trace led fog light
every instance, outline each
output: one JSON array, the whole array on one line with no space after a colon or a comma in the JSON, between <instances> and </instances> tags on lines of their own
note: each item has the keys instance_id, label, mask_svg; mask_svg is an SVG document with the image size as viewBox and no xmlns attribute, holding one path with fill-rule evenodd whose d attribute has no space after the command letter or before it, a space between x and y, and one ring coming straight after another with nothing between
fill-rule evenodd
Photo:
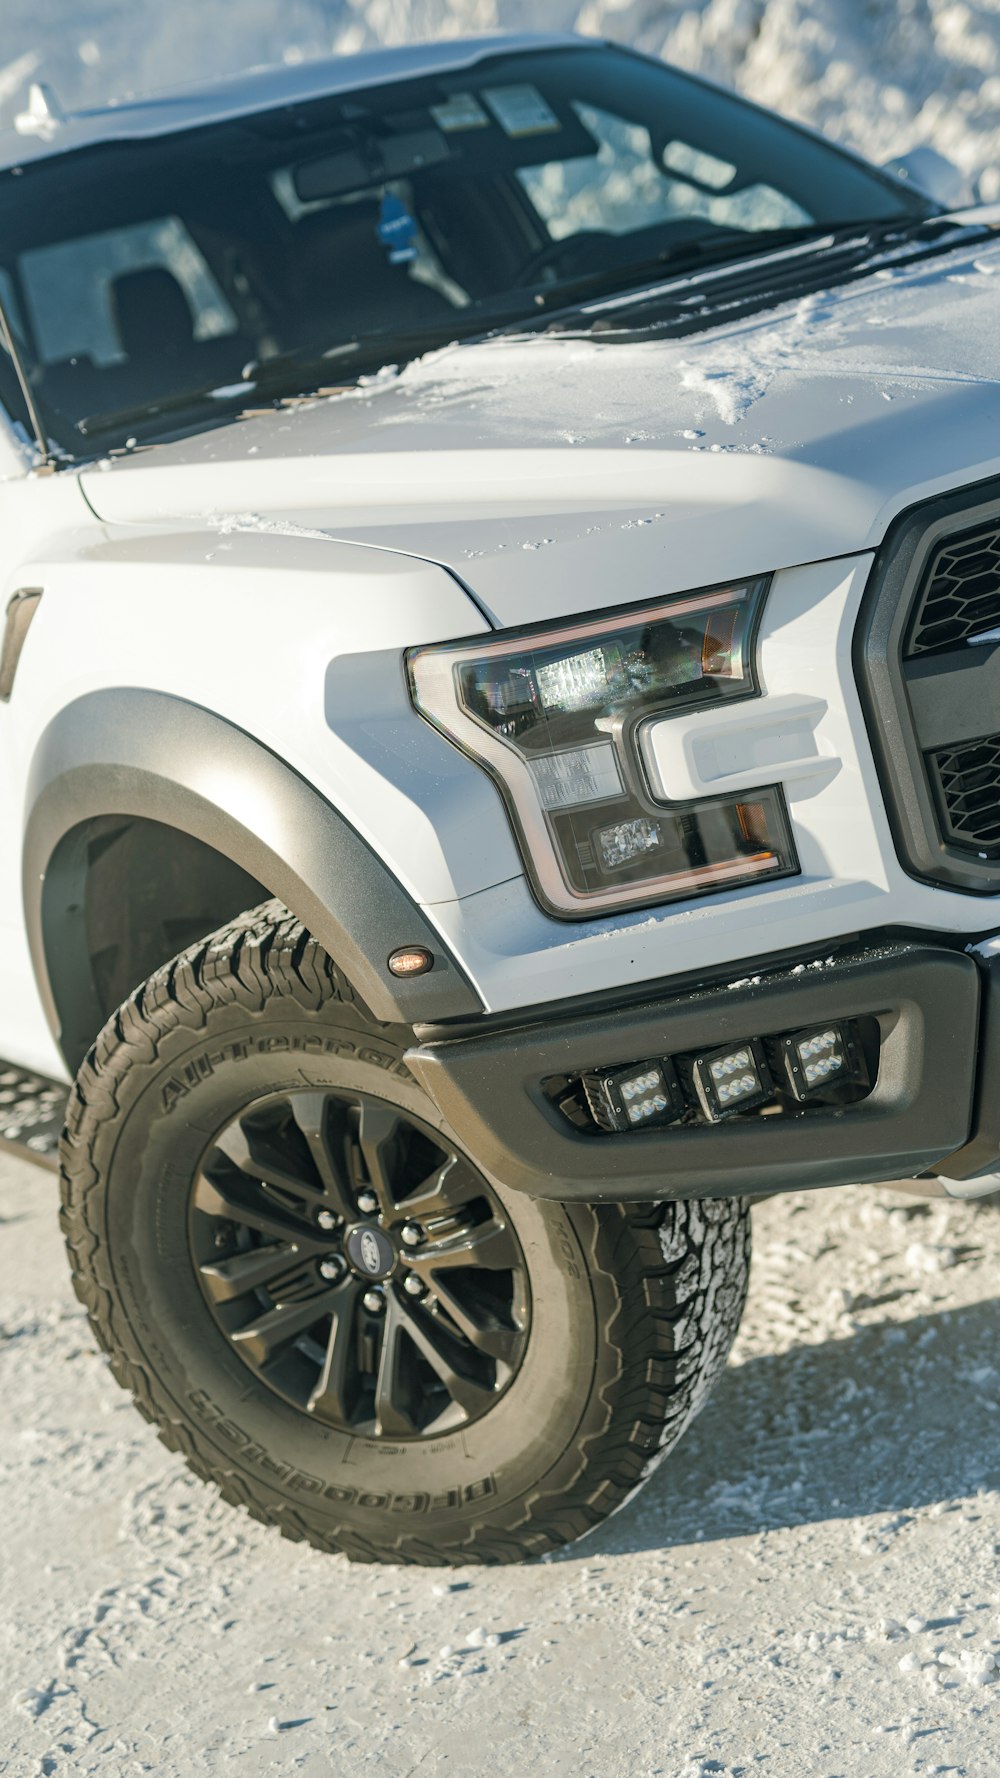
<instances>
[{"instance_id":1,"label":"led fog light","mask_svg":"<svg viewBox=\"0 0 1000 1778\"><path fill-rule=\"evenodd\" d=\"M720 1121L732 1112L752 1109L767 1101L773 1094L773 1083L758 1044L752 1040L696 1059L693 1068L694 1083L704 1113L713 1122Z\"/></svg>"},{"instance_id":2,"label":"led fog light","mask_svg":"<svg viewBox=\"0 0 1000 1778\"><path fill-rule=\"evenodd\" d=\"M634 1064L625 1069L596 1072L585 1077L583 1082L591 1112L599 1126L607 1130L621 1131L666 1124L675 1120L684 1109L684 1102L673 1066L666 1060Z\"/></svg>"},{"instance_id":3,"label":"led fog light","mask_svg":"<svg viewBox=\"0 0 1000 1778\"><path fill-rule=\"evenodd\" d=\"M825 1088L850 1082L866 1084L867 1076L863 1055L851 1025L830 1023L823 1026L798 1032L782 1040L780 1046L783 1065L792 1093L800 1102Z\"/></svg>"}]
</instances>

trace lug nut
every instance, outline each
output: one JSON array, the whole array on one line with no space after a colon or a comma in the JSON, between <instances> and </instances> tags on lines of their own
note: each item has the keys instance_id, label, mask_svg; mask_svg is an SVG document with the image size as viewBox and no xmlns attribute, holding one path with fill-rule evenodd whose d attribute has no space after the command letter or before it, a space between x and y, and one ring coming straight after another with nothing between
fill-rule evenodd
<instances>
[{"instance_id":1,"label":"lug nut","mask_svg":"<svg viewBox=\"0 0 1000 1778\"><path fill-rule=\"evenodd\" d=\"M357 1200L359 1209L362 1213L367 1215L374 1214L379 1208L378 1199L372 1191L362 1191L358 1196Z\"/></svg>"},{"instance_id":2,"label":"lug nut","mask_svg":"<svg viewBox=\"0 0 1000 1778\"><path fill-rule=\"evenodd\" d=\"M419 1225L412 1223L405 1223L401 1230L401 1239L404 1245L412 1248L420 1245L423 1239L423 1232Z\"/></svg>"},{"instance_id":3,"label":"lug nut","mask_svg":"<svg viewBox=\"0 0 1000 1778\"><path fill-rule=\"evenodd\" d=\"M338 1255L331 1255L322 1259L319 1265L320 1275L327 1280L334 1280L342 1276L345 1269L345 1263Z\"/></svg>"},{"instance_id":4,"label":"lug nut","mask_svg":"<svg viewBox=\"0 0 1000 1778\"><path fill-rule=\"evenodd\" d=\"M411 1273L404 1278L403 1287L406 1292L414 1297L419 1297L424 1295L424 1287L420 1279L415 1274Z\"/></svg>"},{"instance_id":5,"label":"lug nut","mask_svg":"<svg viewBox=\"0 0 1000 1778\"><path fill-rule=\"evenodd\" d=\"M365 1291L363 1298L363 1307L371 1314L380 1314L384 1308L384 1298L381 1289L372 1288Z\"/></svg>"},{"instance_id":6,"label":"lug nut","mask_svg":"<svg viewBox=\"0 0 1000 1778\"><path fill-rule=\"evenodd\" d=\"M319 1228L325 1231L332 1231L337 1225L337 1217L330 1210L322 1209L317 1212L316 1221Z\"/></svg>"}]
</instances>

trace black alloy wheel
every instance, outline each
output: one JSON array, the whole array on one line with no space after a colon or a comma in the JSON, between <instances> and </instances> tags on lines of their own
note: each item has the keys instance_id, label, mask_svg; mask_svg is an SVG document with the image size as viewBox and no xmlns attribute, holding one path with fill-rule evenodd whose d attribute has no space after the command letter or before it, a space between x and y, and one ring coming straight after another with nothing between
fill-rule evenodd
<instances>
[{"instance_id":1,"label":"black alloy wheel","mask_svg":"<svg viewBox=\"0 0 1000 1778\"><path fill-rule=\"evenodd\" d=\"M435 1436L474 1421L491 1407L515 1375L529 1335L530 1293L519 1243L496 1197L470 1162L420 1119L366 1092L302 1091L256 1101L225 1127L210 1145L193 1184L189 1223L192 1258L215 1322L247 1367L268 1387L317 1420L356 1435L408 1439Z\"/></svg>"}]
</instances>

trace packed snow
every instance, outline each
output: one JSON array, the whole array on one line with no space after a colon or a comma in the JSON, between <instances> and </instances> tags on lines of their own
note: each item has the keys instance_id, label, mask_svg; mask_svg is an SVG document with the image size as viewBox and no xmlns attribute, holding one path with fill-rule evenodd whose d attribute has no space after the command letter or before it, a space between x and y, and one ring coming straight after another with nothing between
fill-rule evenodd
<instances>
[{"instance_id":1,"label":"packed snow","mask_svg":"<svg viewBox=\"0 0 1000 1778\"><path fill-rule=\"evenodd\" d=\"M993 1777L1000 1743L1000 1360L996 1335L1000 1208L922 1202L886 1191L855 1188L779 1198L757 1208L750 1302L731 1365L692 1430L639 1497L587 1541L537 1565L499 1570L365 1569L288 1544L221 1503L162 1448L112 1379L69 1287L56 1224L53 1180L0 1154L0 1403L0 1509L5 1535L4 1615L0 1628L0 1740L11 1778L215 1778L283 1773L360 1778L492 1778L498 1770L577 1778L819 1778Z\"/></svg>"}]
</instances>

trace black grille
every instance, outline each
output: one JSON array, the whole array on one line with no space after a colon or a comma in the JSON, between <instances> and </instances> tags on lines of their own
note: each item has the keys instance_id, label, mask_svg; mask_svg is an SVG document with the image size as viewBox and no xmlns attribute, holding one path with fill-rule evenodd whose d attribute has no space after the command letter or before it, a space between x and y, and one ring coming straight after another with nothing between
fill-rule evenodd
<instances>
[{"instance_id":1,"label":"black grille","mask_svg":"<svg viewBox=\"0 0 1000 1778\"><path fill-rule=\"evenodd\" d=\"M997 857L1000 853L1000 734L961 747L939 751L929 756L928 762L939 795L944 837L953 844L970 848L980 856Z\"/></svg>"},{"instance_id":2,"label":"black grille","mask_svg":"<svg viewBox=\"0 0 1000 1778\"><path fill-rule=\"evenodd\" d=\"M864 597L853 656L900 861L917 878L982 895L1000 894L1000 479L971 486L910 509L895 521L880 550Z\"/></svg>"},{"instance_id":3,"label":"black grille","mask_svg":"<svg viewBox=\"0 0 1000 1778\"><path fill-rule=\"evenodd\" d=\"M907 657L946 650L1000 624L1000 524L994 523L941 542L928 561L905 653Z\"/></svg>"}]
</instances>

